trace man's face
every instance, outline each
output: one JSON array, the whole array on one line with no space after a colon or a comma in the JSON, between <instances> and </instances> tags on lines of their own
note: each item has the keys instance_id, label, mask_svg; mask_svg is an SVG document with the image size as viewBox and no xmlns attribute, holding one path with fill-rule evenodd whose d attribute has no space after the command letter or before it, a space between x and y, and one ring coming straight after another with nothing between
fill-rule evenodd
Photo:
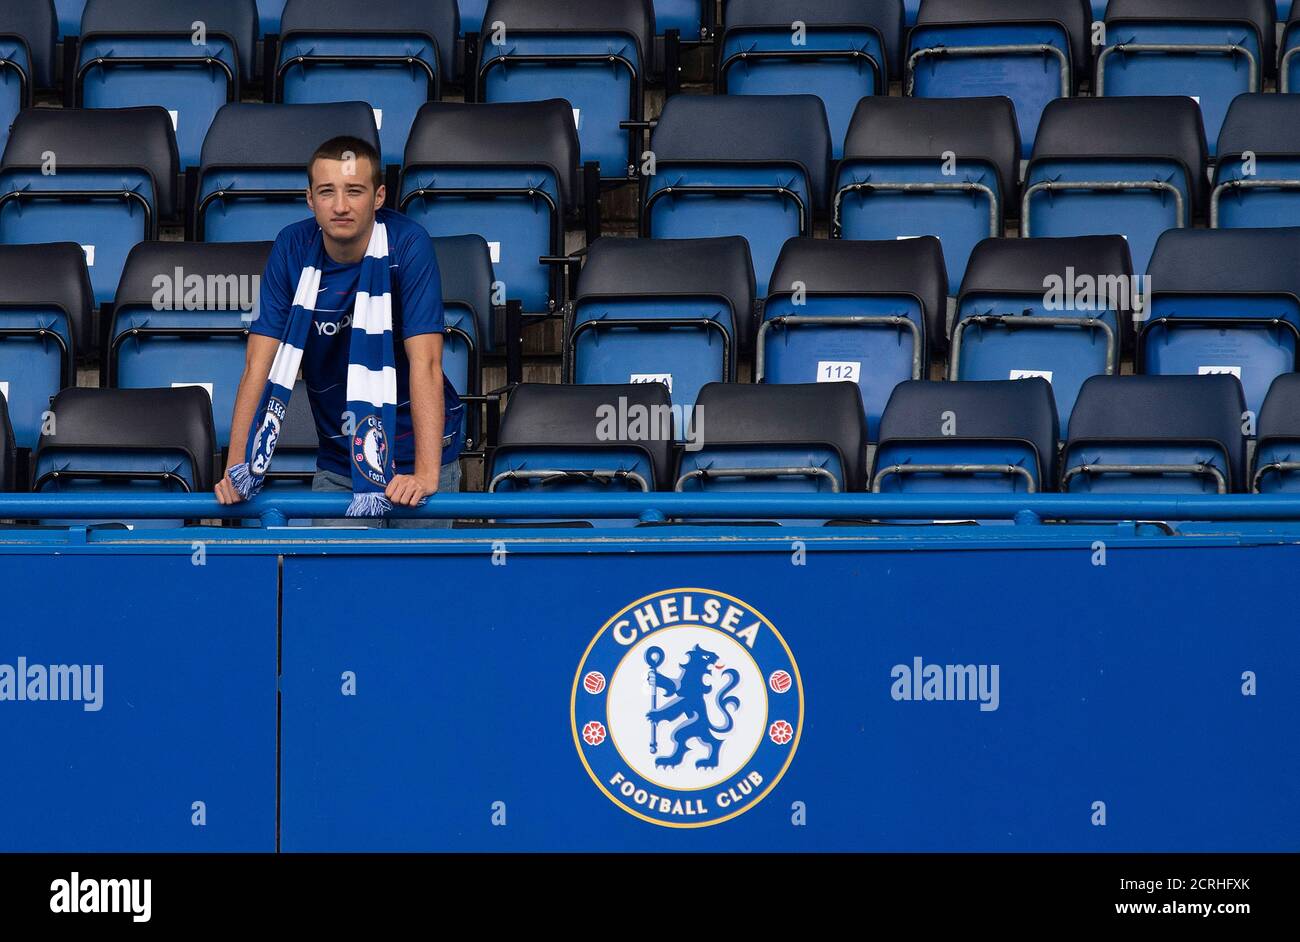
<instances>
[{"instance_id":1,"label":"man's face","mask_svg":"<svg viewBox=\"0 0 1300 942\"><path fill-rule=\"evenodd\" d=\"M334 241L345 243L368 237L376 212L384 203L386 194L383 185L376 190L373 181L374 169L366 156L340 160L324 158L316 160L311 167L308 203L326 236Z\"/></svg>"}]
</instances>

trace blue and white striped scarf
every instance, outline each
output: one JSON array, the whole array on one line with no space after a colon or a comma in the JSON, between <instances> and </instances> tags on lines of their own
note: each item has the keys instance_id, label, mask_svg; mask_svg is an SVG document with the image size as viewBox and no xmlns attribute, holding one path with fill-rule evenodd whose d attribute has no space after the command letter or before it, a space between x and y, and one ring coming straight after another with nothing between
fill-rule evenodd
<instances>
[{"instance_id":1,"label":"blue and white striped scarf","mask_svg":"<svg viewBox=\"0 0 1300 942\"><path fill-rule=\"evenodd\" d=\"M349 340L349 361L346 390L351 429L350 446L353 498L345 515L352 517L379 517L392 509L384 491L396 471L392 437L396 426L396 368L392 330L391 275L386 225L376 220L361 264ZM246 499L259 493L276 447L313 318L324 259L323 235L317 230L308 264L302 270L290 314L248 437L245 462L231 468L229 474L236 491Z\"/></svg>"}]
</instances>

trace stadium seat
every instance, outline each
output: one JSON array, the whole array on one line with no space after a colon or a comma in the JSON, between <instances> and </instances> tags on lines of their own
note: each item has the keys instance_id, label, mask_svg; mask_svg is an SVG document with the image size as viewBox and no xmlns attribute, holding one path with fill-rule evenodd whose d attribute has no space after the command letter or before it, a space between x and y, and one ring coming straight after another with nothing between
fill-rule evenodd
<instances>
[{"instance_id":1,"label":"stadium seat","mask_svg":"<svg viewBox=\"0 0 1300 942\"><path fill-rule=\"evenodd\" d=\"M58 39L62 40L67 37L75 37L79 35L81 19L87 0L54 0L57 18Z\"/></svg>"},{"instance_id":2,"label":"stadium seat","mask_svg":"<svg viewBox=\"0 0 1300 942\"><path fill-rule=\"evenodd\" d=\"M4 396L0 394L0 493L18 489L15 437L9 415L8 405Z\"/></svg>"},{"instance_id":3,"label":"stadium seat","mask_svg":"<svg viewBox=\"0 0 1300 942\"><path fill-rule=\"evenodd\" d=\"M1272 227L1291 225L1300 215L1300 96L1250 93L1234 99L1220 132L1209 211L1211 227L1219 228Z\"/></svg>"},{"instance_id":4,"label":"stadium seat","mask_svg":"<svg viewBox=\"0 0 1300 942\"><path fill-rule=\"evenodd\" d=\"M651 0L545 0L491 0L484 16L486 23L504 23L503 36L488 30L482 38L475 82L477 100L485 102L525 102L559 98L568 100L585 159L599 162L601 179L624 180L635 176L640 159L641 130L619 126L624 122L643 121L643 85L652 53L655 25Z\"/></svg>"},{"instance_id":5,"label":"stadium seat","mask_svg":"<svg viewBox=\"0 0 1300 942\"><path fill-rule=\"evenodd\" d=\"M244 364L249 324L255 319L261 281L272 243L204 243L144 242L134 247L128 257L109 320L107 356L104 363L105 385L118 388L157 388L195 386L205 389L212 401L217 445L223 448L230 444L230 421Z\"/></svg>"},{"instance_id":6,"label":"stadium seat","mask_svg":"<svg viewBox=\"0 0 1300 942\"><path fill-rule=\"evenodd\" d=\"M961 281L971 249L982 239L1003 236L1006 216L1016 212L1019 144L1014 110L1008 98L954 99L893 98L881 96L863 99L855 110L834 184L832 235L837 238L878 240L934 235L942 241L950 288L955 291Z\"/></svg>"},{"instance_id":7,"label":"stadium seat","mask_svg":"<svg viewBox=\"0 0 1300 942\"><path fill-rule=\"evenodd\" d=\"M480 361L482 353L492 351L492 310L491 295L494 278L489 246L480 235L463 235L432 239L440 275L446 329L442 358L442 370L459 394L476 397L481 394ZM469 408L466 413L466 434L473 448L479 444L478 408Z\"/></svg>"},{"instance_id":8,"label":"stadium seat","mask_svg":"<svg viewBox=\"0 0 1300 942\"><path fill-rule=\"evenodd\" d=\"M979 244L973 253L959 294L948 374L953 380L1017 380L1038 376L1051 383L1060 422L1066 425L1082 382L1092 375L1117 373L1134 306L1135 285L1127 243L1119 236L1089 236L1057 239L989 239Z\"/></svg>"},{"instance_id":9,"label":"stadium seat","mask_svg":"<svg viewBox=\"0 0 1300 942\"><path fill-rule=\"evenodd\" d=\"M413 126L401 178L399 208L436 236L478 233L488 241L495 273L507 299L520 301L525 312L542 313L556 309L566 301L560 268L542 263L540 258L563 256L565 221L573 214L578 201L580 153L578 139L568 102L554 99L542 102L488 104L428 103L421 109Z\"/></svg>"},{"instance_id":10,"label":"stadium seat","mask_svg":"<svg viewBox=\"0 0 1300 942\"><path fill-rule=\"evenodd\" d=\"M709 382L735 380L738 347L751 348L753 339L754 274L745 240L736 236L710 239L650 240L602 238L591 245L577 284L575 304L565 350L569 381L582 384L664 383L676 405L690 411L701 388ZM677 427L677 436L682 438L689 429Z\"/></svg>"},{"instance_id":11,"label":"stadium seat","mask_svg":"<svg viewBox=\"0 0 1300 942\"><path fill-rule=\"evenodd\" d=\"M671 405L667 387L659 383L572 386L524 383L512 390L501 423L498 443L488 463L486 491L501 493L625 493L671 489L672 461ZM631 520L590 521L597 526L627 526Z\"/></svg>"},{"instance_id":12,"label":"stadium seat","mask_svg":"<svg viewBox=\"0 0 1300 942\"><path fill-rule=\"evenodd\" d=\"M909 28L915 25L922 0L904 0L904 23L905 27Z\"/></svg>"},{"instance_id":13,"label":"stadium seat","mask_svg":"<svg viewBox=\"0 0 1300 942\"><path fill-rule=\"evenodd\" d=\"M815 210L825 204L831 143L823 104L816 96L711 96L677 95L668 99L650 141L657 163L656 174L642 179L641 232L645 237L676 238L741 235L749 241L760 296L766 294L772 268L785 240L796 235L812 235Z\"/></svg>"},{"instance_id":14,"label":"stadium seat","mask_svg":"<svg viewBox=\"0 0 1300 942\"><path fill-rule=\"evenodd\" d=\"M15 122L0 165L0 244L27 244L74 240L84 249L97 304L112 301L127 253L138 242L157 238L160 217L172 217L176 210L177 154L170 118L162 107L125 109L32 109L21 112Z\"/></svg>"},{"instance_id":15,"label":"stadium seat","mask_svg":"<svg viewBox=\"0 0 1300 942\"><path fill-rule=\"evenodd\" d=\"M725 25L717 58L717 92L742 95L811 94L819 96L825 105L831 134L833 158L838 159L856 104L865 96L888 95L890 81L899 73L902 10L900 0L732 0L724 5ZM794 23L804 24L797 43L791 29Z\"/></svg>"},{"instance_id":16,"label":"stadium seat","mask_svg":"<svg viewBox=\"0 0 1300 942\"><path fill-rule=\"evenodd\" d=\"M82 248L74 242L49 244L0 246L0 398L7 400L10 426L19 448L30 449L36 447L44 414L50 407L51 398L61 389L76 384L76 359L90 350L93 295Z\"/></svg>"},{"instance_id":17,"label":"stadium seat","mask_svg":"<svg viewBox=\"0 0 1300 942\"><path fill-rule=\"evenodd\" d=\"M1063 464L1062 489L1068 492L1177 494L1230 493L1243 487L1246 448L1242 428L1245 404L1240 383L1230 374L1199 376L1095 376L1084 382L1072 414Z\"/></svg>"},{"instance_id":18,"label":"stadium seat","mask_svg":"<svg viewBox=\"0 0 1300 942\"><path fill-rule=\"evenodd\" d=\"M701 390L697 404L704 422L703 448L682 451L675 488L679 492L767 492L826 493L862 490L865 481L867 434L861 399L851 382L780 385L709 384Z\"/></svg>"},{"instance_id":19,"label":"stadium seat","mask_svg":"<svg viewBox=\"0 0 1300 942\"><path fill-rule=\"evenodd\" d=\"M45 493L84 494L108 490L151 496L161 493L199 493L211 491L214 485L215 440L211 403L205 391L194 387L170 389L112 389L68 388L57 394L51 407L56 420L49 434L41 436L35 458L32 491ZM135 526L148 528L180 526L180 520L134 521Z\"/></svg>"},{"instance_id":20,"label":"stadium seat","mask_svg":"<svg viewBox=\"0 0 1300 942\"><path fill-rule=\"evenodd\" d=\"M1190 227L1206 202L1206 145L1198 106L1186 97L1131 98L1082 98L1054 102L1046 109L1024 182L1021 215L1021 236L1063 236L1120 234L1128 238L1134 271L1145 271L1157 238L1165 229Z\"/></svg>"},{"instance_id":21,"label":"stadium seat","mask_svg":"<svg viewBox=\"0 0 1300 942\"><path fill-rule=\"evenodd\" d=\"M1273 74L1277 11L1272 0L1113 0L1106 9L1105 45L1098 52L1094 93L1098 96L1192 96L1200 106L1210 147L1214 147L1225 115L1235 95L1262 91L1265 77Z\"/></svg>"},{"instance_id":22,"label":"stadium seat","mask_svg":"<svg viewBox=\"0 0 1300 942\"><path fill-rule=\"evenodd\" d=\"M708 38L713 24L714 4L713 0L654 0L653 4L657 34L662 35L671 30L678 30L682 42L699 42Z\"/></svg>"},{"instance_id":23,"label":"stadium seat","mask_svg":"<svg viewBox=\"0 0 1300 942\"><path fill-rule=\"evenodd\" d=\"M1254 458L1251 490L1255 493L1300 493L1300 373L1283 373L1274 379L1259 414L1257 443Z\"/></svg>"},{"instance_id":24,"label":"stadium seat","mask_svg":"<svg viewBox=\"0 0 1300 942\"><path fill-rule=\"evenodd\" d=\"M1300 92L1300 4L1292 3L1282 34L1278 80L1278 91L1282 93L1293 93Z\"/></svg>"},{"instance_id":25,"label":"stadium seat","mask_svg":"<svg viewBox=\"0 0 1300 942\"><path fill-rule=\"evenodd\" d=\"M6 3L0 10L0 150L4 145L12 122L20 110L33 105L35 87L47 88L51 86L56 32L56 19L51 0L24 0L18 3Z\"/></svg>"},{"instance_id":26,"label":"stadium seat","mask_svg":"<svg viewBox=\"0 0 1300 942\"><path fill-rule=\"evenodd\" d=\"M1007 96L1013 101L1020 128L1021 156L1029 157L1044 107L1054 99L1072 96L1088 70L1091 54L1087 0L1018 0L1014 4L999 0L924 0L910 36L904 79L905 94L926 97Z\"/></svg>"},{"instance_id":27,"label":"stadium seat","mask_svg":"<svg viewBox=\"0 0 1300 942\"><path fill-rule=\"evenodd\" d=\"M1059 426L1051 386L1040 377L1012 381L958 382L906 381L895 388L882 417L871 477L871 491L879 493L1029 493L1055 490Z\"/></svg>"},{"instance_id":28,"label":"stadium seat","mask_svg":"<svg viewBox=\"0 0 1300 942\"><path fill-rule=\"evenodd\" d=\"M386 165L400 164L414 116L426 101L439 99L442 86L455 80L455 46L460 17L455 0L287 0L282 16L280 48L274 84L274 101L286 103L316 103L363 100L372 105L381 141L381 156Z\"/></svg>"},{"instance_id":29,"label":"stadium seat","mask_svg":"<svg viewBox=\"0 0 1300 942\"><path fill-rule=\"evenodd\" d=\"M1135 370L1149 374L1231 374L1241 381L1248 409L1258 411L1275 376L1295 370L1300 336L1300 228L1259 229L1179 230L1165 233L1158 242L1149 270L1153 292L1150 318L1141 328Z\"/></svg>"},{"instance_id":30,"label":"stadium seat","mask_svg":"<svg viewBox=\"0 0 1300 942\"><path fill-rule=\"evenodd\" d=\"M175 131L181 168L197 165L206 133L217 111L226 103L239 100L243 86L252 81L257 33L257 11L253 0L88 0L83 15L76 73L71 79L75 104L88 108L116 108L157 105L167 109Z\"/></svg>"},{"instance_id":31,"label":"stadium seat","mask_svg":"<svg viewBox=\"0 0 1300 942\"><path fill-rule=\"evenodd\" d=\"M331 138L343 135L360 138L378 149L378 135L371 107L361 101L327 104L282 105L230 103L217 113L203 145L193 220L194 238L212 242L273 240L283 227L311 215L306 202L307 166L317 147Z\"/></svg>"},{"instance_id":32,"label":"stadium seat","mask_svg":"<svg viewBox=\"0 0 1300 942\"><path fill-rule=\"evenodd\" d=\"M280 20L287 0L256 0L259 17L259 34L263 36L278 35L280 30Z\"/></svg>"},{"instance_id":33,"label":"stadium seat","mask_svg":"<svg viewBox=\"0 0 1300 942\"><path fill-rule=\"evenodd\" d=\"M943 348L947 284L942 250L937 239L928 236L909 240L838 242L799 237L786 243L776 264L756 345L755 382L774 384L851 382L859 387L870 437L877 433L880 415L897 382L926 377L931 347Z\"/></svg>"}]
</instances>

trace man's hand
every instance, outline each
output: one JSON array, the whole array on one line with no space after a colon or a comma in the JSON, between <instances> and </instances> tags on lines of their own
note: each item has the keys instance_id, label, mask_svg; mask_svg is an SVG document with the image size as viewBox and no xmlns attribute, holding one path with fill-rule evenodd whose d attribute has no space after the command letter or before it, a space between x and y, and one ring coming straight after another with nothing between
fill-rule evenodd
<instances>
[{"instance_id":1,"label":"man's hand","mask_svg":"<svg viewBox=\"0 0 1300 942\"><path fill-rule=\"evenodd\" d=\"M384 494L394 505L417 507L424 498L437 492L439 482L436 475L431 480L427 476L398 474L391 479Z\"/></svg>"},{"instance_id":2,"label":"man's hand","mask_svg":"<svg viewBox=\"0 0 1300 942\"><path fill-rule=\"evenodd\" d=\"M228 468L215 488L215 493L220 504L225 505L232 505L242 502L244 499L236 490L229 476Z\"/></svg>"}]
</instances>

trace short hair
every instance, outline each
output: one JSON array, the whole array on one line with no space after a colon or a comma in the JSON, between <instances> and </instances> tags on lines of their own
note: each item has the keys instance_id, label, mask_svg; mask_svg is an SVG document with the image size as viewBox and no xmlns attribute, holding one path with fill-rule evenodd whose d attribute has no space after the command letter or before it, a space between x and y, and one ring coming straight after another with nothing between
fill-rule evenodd
<instances>
[{"instance_id":1,"label":"short hair","mask_svg":"<svg viewBox=\"0 0 1300 942\"><path fill-rule=\"evenodd\" d=\"M350 136L338 136L327 141L319 146L313 154L307 168L309 186L311 182L311 167L319 159L341 160L368 158L373 169L372 181L376 191L382 185L384 176L380 155L374 147L364 140Z\"/></svg>"}]
</instances>

